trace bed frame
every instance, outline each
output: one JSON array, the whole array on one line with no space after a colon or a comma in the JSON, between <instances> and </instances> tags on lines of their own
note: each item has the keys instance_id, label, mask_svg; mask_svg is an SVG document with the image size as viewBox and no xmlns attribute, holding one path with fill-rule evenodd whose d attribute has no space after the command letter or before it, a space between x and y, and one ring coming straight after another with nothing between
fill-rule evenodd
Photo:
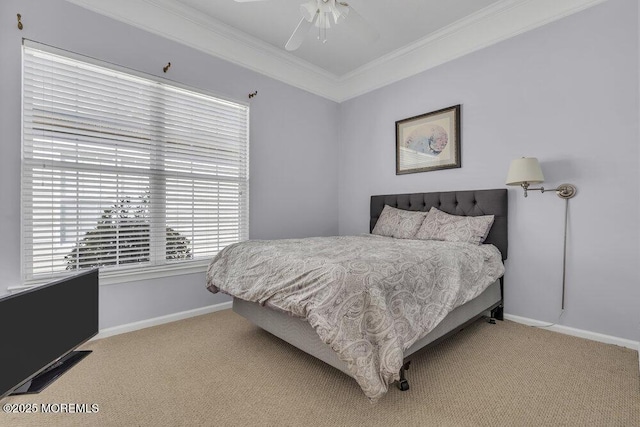
<instances>
[{"instance_id":1,"label":"bed frame","mask_svg":"<svg viewBox=\"0 0 640 427\"><path fill-rule=\"evenodd\" d=\"M384 195L371 196L370 209L370 231L372 231L385 205L411 211L428 211L432 206L451 214L467 216L495 215L494 223L485 242L495 245L501 251L503 262L507 257L508 240L507 235L507 217L508 201L506 189L481 190ZM254 303L234 298L233 310L261 328L349 375L345 363L339 359L334 351L321 341L314 329L304 320ZM400 372L399 388L404 391L410 389L405 374L410 365L410 358L461 330L481 317L488 317L490 323L495 323L494 319L503 320L503 306L504 284L502 277L477 297L452 311L429 333L415 343L404 352L404 364Z\"/></svg>"}]
</instances>

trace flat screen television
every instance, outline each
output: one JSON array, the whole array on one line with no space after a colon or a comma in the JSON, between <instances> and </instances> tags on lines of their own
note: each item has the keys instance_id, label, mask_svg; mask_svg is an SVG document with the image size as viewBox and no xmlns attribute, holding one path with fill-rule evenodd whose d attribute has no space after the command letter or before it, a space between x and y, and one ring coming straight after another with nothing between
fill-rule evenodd
<instances>
[{"instance_id":1,"label":"flat screen television","mask_svg":"<svg viewBox=\"0 0 640 427\"><path fill-rule=\"evenodd\" d=\"M73 351L98 333L98 270L95 269L44 285L6 296L0 298L0 324L2 348L0 352L0 399L11 394L26 394L39 392L86 356L91 351Z\"/></svg>"}]
</instances>

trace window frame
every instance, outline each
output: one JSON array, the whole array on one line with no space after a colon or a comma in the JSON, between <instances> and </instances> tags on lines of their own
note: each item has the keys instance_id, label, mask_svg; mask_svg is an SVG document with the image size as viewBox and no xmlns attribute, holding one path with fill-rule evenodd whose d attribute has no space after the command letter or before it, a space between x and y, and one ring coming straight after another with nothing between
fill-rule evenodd
<instances>
[{"instance_id":1,"label":"window frame","mask_svg":"<svg viewBox=\"0 0 640 427\"><path fill-rule=\"evenodd\" d=\"M25 266L26 262L25 239L24 191L25 165L25 110L24 99L25 93L24 48L30 48L100 67L157 83L163 85L187 91L244 107L246 111L246 124L244 130L246 137L243 147L245 151L244 160L246 179L241 180L244 186L240 221L243 225L237 230L241 241L249 238L250 208L249 204L250 172L250 112L249 103L236 100L210 91L192 87L166 78L142 72L129 68L29 40L24 38L22 47L21 116L21 213L20 236L21 279L23 287L41 284L81 271L83 269L67 270L50 274L32 274L28 277ZM191 260L183 260L153 265L132 263L113 266L100 270L101 285L147 280L178 275L202 273L206 271L210 260L199 258ZM149 176L151 198L158 197L163 201L154 202L153 209L158 209L158 205L165 206L167 191L166 182L158 187L158 181L166 181L167 175L161 180L153 172ZM159 249L154 239L166 242L165 234L155 218L150 224L149 259L153 262L160 258L153 253ZM65 233L61 229L60 238ZM153 148L159 148L156 143Z\"/></svg>"}]
</instances>

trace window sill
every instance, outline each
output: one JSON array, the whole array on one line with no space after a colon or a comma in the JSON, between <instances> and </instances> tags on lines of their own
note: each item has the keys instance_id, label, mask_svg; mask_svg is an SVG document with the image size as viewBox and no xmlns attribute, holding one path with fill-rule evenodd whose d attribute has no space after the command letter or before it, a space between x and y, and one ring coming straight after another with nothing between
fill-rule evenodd
<instances>
[{"instance_id":1,"label":"window sill","mask_svg":"<svg viewBox=\"0 0 640 427\"><path fill-rule=\"evenodd\" d=\"M195 261L183 264L155 267L143 268L127 271L110 271L100 272L100 285L107 285L141 281L174 276L206 272L209 261Z\"/></svg>"},{"instance_id":2,"label":"window sill","mask_svg":"<svg viewBox=\"0 0 640 427\"><path fill-rule=\"evenodd\" d=\"M100 286L142 281L188 274L202 273L206 272L209 261L204 260L202 261L196 261L180 264L140 268L133 268L122 270L100 270L99 281ZM18 286L11 286L6 289L10 292L14 292L23 290L40 285L53 282L62 278L71 276L73 272L62 276L52 277L44 279L35 279Z\"/></svg>"}]
</instances>

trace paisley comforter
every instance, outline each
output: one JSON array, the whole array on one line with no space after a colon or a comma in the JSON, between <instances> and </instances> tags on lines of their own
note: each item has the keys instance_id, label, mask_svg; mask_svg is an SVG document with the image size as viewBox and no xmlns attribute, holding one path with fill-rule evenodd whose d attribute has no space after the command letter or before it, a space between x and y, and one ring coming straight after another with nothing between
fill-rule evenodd
<instances>
[{"instance_id":1,"label":"paisley comforter","mask_svg":"<svg viewBox=\"0 0 640 427\"><path fill-rule=\"evenodd\" d=\"M429 332L452 310L477 296L505 272L500 253L494 245L479 245L426 240L397 239L372 235L276 240L250 240L226 247L210 263L207 273L207 288L214 293L220 291L233 296L272 307L306 319L324 342L336 352L371 401L375 401L385 394L390 384L399 379L399 372L403 362L403 351Z\"/></svg>"}]
</instances>

